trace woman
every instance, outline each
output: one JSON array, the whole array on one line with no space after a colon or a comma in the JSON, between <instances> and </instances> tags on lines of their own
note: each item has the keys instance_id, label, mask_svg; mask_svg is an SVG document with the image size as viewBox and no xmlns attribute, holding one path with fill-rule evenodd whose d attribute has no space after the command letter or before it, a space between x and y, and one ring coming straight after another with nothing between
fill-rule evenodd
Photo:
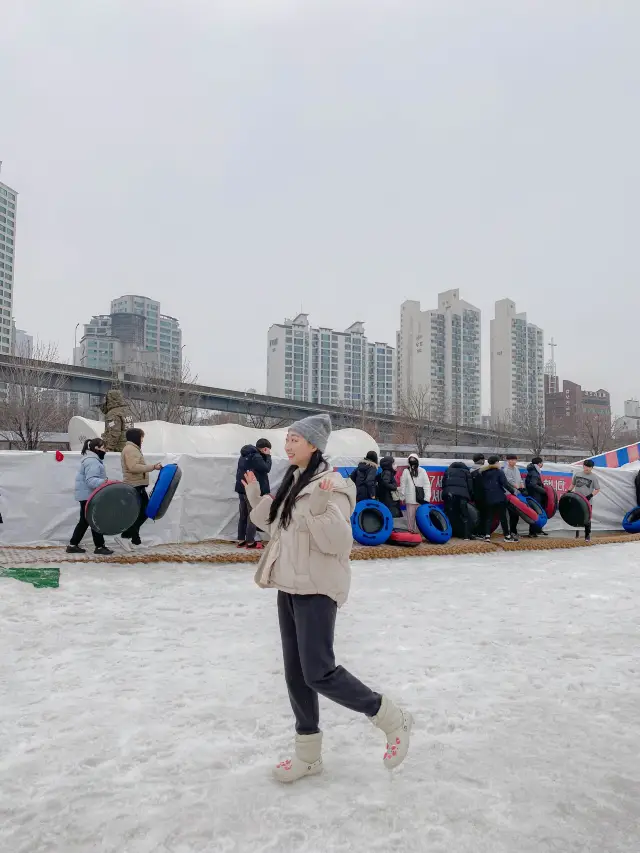
<instances>
[{"instance_id":1,"label":"woman","mask_svg":"<svg viewBox=\"0 0 640 853\"><path fill-rule=\"evenodd\" d=\"M403 472L401 479L400 492L405 502L408 531L412 533L419 533L416 522L416 513L418 506L422 503L429 503L431 499L431 487L429 478L425 470L419 466L419 458L413 454L408 457L408 466Z\"/></svg>"},{"instance_id":2,"label":"woman","mask_svg":"<svg viewBox=\"0 0 640 853\"><path fill-rule=\"evenodd\" d=\"M329 415L315 415L302 420L289 427L285 449L291 464L274 498L260 495L260 488L252 471L245 475L245 490L252 507L251 519L259 528L270 533L270 541L260 561L255 579L260 588L278 588L278 612L284 660L285 678L296 722L295 757L277 765L273 774L278 781L290 783L322 771L318 693L354 711L364 714L388 736L384 762L389 769L397 767L407 755L412 724L412 716L398 708L386 697L374 692L335 662L333 644L337 609L346 601L350 583L349 557L353 539L349 519L355 503L355 488L352 482L331 471L323 455L332 428Z\"/></svg>"},{"instance_id":3,"label":"woman","mask_svg":"<svg viewBox=\"0 0 640 853\"><path fill-rule=\"evenodd\" d=\"M350 478L354 483L356 487L356 501L358 502L374 498L376 489L376 480L378 473L378 456L376 452L372 450L367 453L364 459L360 462L355 470L350 474Z\"/></svg>"},{"instance_id":4,"label":"woman","mask_svg":"<svg viewBox=\"0 0 640 853\"><path fill-rule=\"evenodd\" d=\"M396 476L396 469L394 457L388 456L380 460L381 473L377 475L376 488L376 495L378 500L389 508L394 518L398 518L402 516L400 508L399 494Z\"/></svg>"},{"instance_id":5,"label":"woman","mask_svg":"<svg viewBox=\"0 0 640 853\"><path fill-rule=\"evenodd\" d=\"M122 538L131 540L133 545L141 545L140 529L147 519L146 510L149 500L146 488L149 484L149 472L162 469L161 464L149 465L145 462L141 449L144 433L141 429L132 428L126 431L126 443L121 454L121 464L124 482L134 486L140 495L141 507L138 517L132 526L121 534Z\"/></svg>"},{"instance_id":6,"label":"woman","mask_svg":"<svg viewBox=\"0 0 640 853\"><path fill-rule=\"evenodd\" d=\"M86 503L92 492L108 480L103 460L106 452L103 440L99 438L85 440L81 453L82 457L79 471L76 476L74 497L80 504L80 517L67 548L67 553L86 554L86 550L80 547L80 543L89 527L86 517ZM95 554L103 556L110 556L114 552L106 547L104 536L100 533L91 529L95 548Z\"/></svg>"}]
</instances>

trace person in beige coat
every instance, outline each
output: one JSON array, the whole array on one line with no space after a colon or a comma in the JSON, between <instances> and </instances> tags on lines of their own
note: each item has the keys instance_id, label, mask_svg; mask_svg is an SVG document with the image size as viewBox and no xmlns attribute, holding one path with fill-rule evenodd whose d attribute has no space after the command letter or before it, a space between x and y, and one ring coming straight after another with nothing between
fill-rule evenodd
<instances>
[{"instance_id":1,"label":"person in beige coat","mask_svg":"<svg viewBox=\"0 0 640 853\"><path fill-rule=\"evenodd\" d=\"M392 770L406 758L412 726L412 716L395 706L388 698L373 691L341 666L336 666L333 645L337 609L347 600L350 584L350 553L353 541L350 520L355 503L355 487L351 481L332 471L323 457L331 430L329 415L315 415L297 422L289 428L285 449L291 464L275 496L262 496L254 474L247 471L244 482L247 496L252 508L251 519L257 527L269 533L270 541L261 558L255 578L260 587L278 589L278 610L286 683L296 723L295 753L293 758L281 762L274 770L275 779L290 783L322 771L318 693L351 710L365 714L388 738L383 763Z\"/></svg>"},{"instance_id":2,"label":"person in beige coat","mask_svg":"<svg viewBox=\"0 0 640 853\"><path fill-rule=\"evenodd\" d=\"M146 463L141 448L144 437L144 430L133 428L126 431L126 443L121 453L121 465L123 476L123 481L135 487L140 497L141 505L138 517L132 526L121 534L122 538L131 540L133 545L141 545L140 528L147 519L146 510L149 500L146 488L149 484L149 472L161 469L161 464L150 465Z\"/></svg>"}]
</instances>

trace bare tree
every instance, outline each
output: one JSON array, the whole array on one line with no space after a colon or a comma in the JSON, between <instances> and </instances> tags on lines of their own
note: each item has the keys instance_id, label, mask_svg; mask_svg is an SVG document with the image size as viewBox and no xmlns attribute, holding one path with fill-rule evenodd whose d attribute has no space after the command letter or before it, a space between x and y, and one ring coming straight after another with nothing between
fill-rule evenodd
<instances>
[{"instance_id":1,"label":"bare tree","mask_svg":"<svg viewBox=\"0 0 640 853\"><path fill-rule=\"evenodd\" d=\"M513 420L514 431L527 445L534 456L540 456L543 450L554 437L553 427L546 422L544 408L533 404L523 411L517 413Z\"/></svg>"},{"instance_id":2,"label":"bare tree","mask_svg":"<svg viewBox=\"0 0 640 853\"><path fill-rule=\"evenodd\" d=\"M344 400L334 404L344 412L342 419L344 423L353 428L360 429L369 434L376 442L380 442L381 434L380 424L374 413L365 409L364 407L355 405L351 400Z\"/></svg>"},{"instance_id":3,"label":"bare tree","mask_svg":"<svg viewBox=\"0 0 640 853\"><path fill-rule=\"evenodd\" d=\"M54 373L54 367L59 361L57 347L37 341L32 347L18 351L8 372L4 389L0 388L0 430L4 438L11 440L24 450L37 450L49 433L66 432L71 413L67 395L62 390L65 378Z\"/></svg>"},{"instance_id":4,"label":"bare tree","mask_svg":"<svg viewBox=\"0 0 640 853\"><path fill-rule=\"evenodd\" d=\"M440 427L439 420L442 416L442 406L435 402L429 386L420 386L409 390L399 404L399 413L404 422L396 431L397 438L402 433L410 441L401 441L396 443L414 444L420 457L427 455L429 445L433 444Z\"/></svg>"},{"instance_id":5,"label":"bare tree","mask_svg":"<svg viewBox=\"0 0 640 853\"><path fill-rule=\"evenodd\" d=\"M604 412L593 411L584 413L581 418L579 429L579 438L592 455L598 455L606 451L613 449L623 443L623 419L619 418L612 419L611 415Z\"/></svg>"},{"instance_id":6,"label":"bare tree","mask_svg":"<svg viewBox=\"0 0 640 853\"><path fill-rule=\"evenodd\" d=\"M168 378L158 365L144 365L143 372L144 383L141 393L142 399L131 400L129 404L132 415L136 423L156 420L185 425L193 425L198 423L198 393L189 387L197 383L197 376L192 376L189 363L185 361L182 365L180 374L174 377Z\"/></svg>"}]
</instances>

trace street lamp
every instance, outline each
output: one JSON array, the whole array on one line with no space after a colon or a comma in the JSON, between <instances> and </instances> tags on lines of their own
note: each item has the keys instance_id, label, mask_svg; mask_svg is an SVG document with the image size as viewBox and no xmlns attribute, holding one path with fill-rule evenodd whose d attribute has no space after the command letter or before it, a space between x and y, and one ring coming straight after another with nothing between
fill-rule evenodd
<instances>
[{"instance_id":1,"label":"street lamp","mask_svg":"<svg viewBox=\"0 0 640 853\"><path fill-rule=\"evenodd\" d=\"M74 343L73 362L75 366L76 351L77 347L77 334L80 323L77 323L75 327L74 334Z\"/></svg>"}]
</instances>

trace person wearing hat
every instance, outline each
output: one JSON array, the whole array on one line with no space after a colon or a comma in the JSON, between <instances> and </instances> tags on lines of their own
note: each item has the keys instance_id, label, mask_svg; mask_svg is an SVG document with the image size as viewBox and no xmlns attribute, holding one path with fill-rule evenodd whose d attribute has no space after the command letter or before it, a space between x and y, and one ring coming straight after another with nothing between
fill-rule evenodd
<instances>
[{"instance_id":1,"label":"person wearing hat","mask_svg":"<svg viewBox=\"0 0 640 853\"><path fill-rule=\"evenodd\" d=\"M287 783L321 772L322 766L318 694L322 695L349 709L366 715L386 736L387 746L383 763L392 770L406 758L412 726L412 716L394 705L391 700L367 687L341 666L336 666L333 645L337 610L347 599L350 583L349 557L353 541L350 520L355 503L355 487L352 481L333 471L323 456L331 431L331 420L327 413L308 417L289 427L284 449L291 463L275 496L261 496L259 484L252 471L246 473L244 482L246 494L252 507L251 519L257 527L269 533L270 541L262 555L255 577L258 587L278 589L277 603L284 662L285 679L296 724L294 757L278 764L273 770L276 780Z\"/></svg>"}]
</instances>

